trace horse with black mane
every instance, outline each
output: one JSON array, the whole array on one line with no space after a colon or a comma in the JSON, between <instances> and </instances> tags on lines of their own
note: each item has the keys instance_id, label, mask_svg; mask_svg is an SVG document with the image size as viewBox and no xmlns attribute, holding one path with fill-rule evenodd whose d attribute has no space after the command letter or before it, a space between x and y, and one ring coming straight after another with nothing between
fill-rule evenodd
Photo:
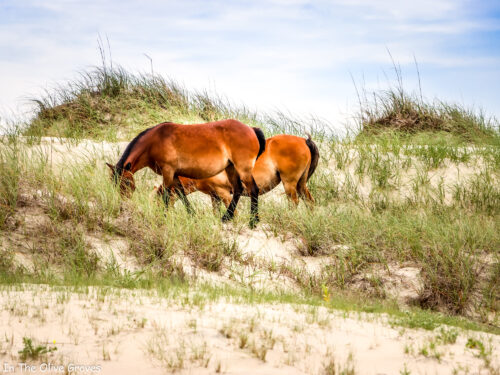
<instances>
[{"instance_id":1,"label":"horse with black mane","mask_svg":"<svg viewBox=\"0 0 500 375\"><path fill-rule=\"evenodd\" d=\"M254 227L259 220L258 213L258 203L259 189L252 175L252 171L257 157L265 151L265 136L259 128L252 128L236 120L229 119L202 124L184 125L167 122L159 124L142 132L131 141L116 165L106 163L112 172L111 178L120 188L122 195L129 196L135 190L134 173L147 166L163 177L164 194L163 199L168 208L172 187L187 208L188 212L192 212L192 207L187 199L185 190L179 179L180 176L195 179L205 179L216 175L225 170L233 190L233 197L222 219L224 221L231 220L244 187L251 198L251 215L250 226Z\"/></svg>"}]
</instances>

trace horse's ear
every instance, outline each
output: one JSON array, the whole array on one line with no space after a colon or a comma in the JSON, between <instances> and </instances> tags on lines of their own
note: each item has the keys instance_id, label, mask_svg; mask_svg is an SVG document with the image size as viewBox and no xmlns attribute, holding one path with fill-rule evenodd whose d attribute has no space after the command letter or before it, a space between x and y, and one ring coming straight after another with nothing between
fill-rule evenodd
<instances>
[{"instance_id":1,"label":"horse's ear","mask_svg":"<svg viewBox=\"0 0 500 375\"><path fill-rule=\"evenodd\" d=\"M111 164L106 162L106 164L111 170L113 173L115 170L115 166Z\"/></svg>"},{"instance_id":2,"label":"horse's ear","mask_svg":"<svg viewBox=\"0 0 500 375\"><path fill-rule=\"evenodd\" d=\"M130 162L125 165L125 170L130 171L131 169L131 163Z\"/></svg>"}]
</instances>

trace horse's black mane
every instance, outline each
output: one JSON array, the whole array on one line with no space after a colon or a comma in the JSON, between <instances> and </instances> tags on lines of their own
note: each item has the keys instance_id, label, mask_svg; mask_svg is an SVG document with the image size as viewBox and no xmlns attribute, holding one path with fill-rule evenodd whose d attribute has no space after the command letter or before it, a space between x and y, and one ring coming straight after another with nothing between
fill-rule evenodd
<instances>
[{"instance_id":1,"label":"horse's black mane","mask_svg":"<svg viewBox=\"0 0 500 375\"><path fill-rule=\"evenodd\" d=\"M124 164L126 160L130 154L135 145L142 136L143 136L152 129L155 127L151 127L151 128L146 129L140 133L129 143L121 157L116 165L116 169L120 174L124 166Z\"/></svg>"},{"instance_id":2,"label":"horse's black mane","mask_svg":"<svg viewBox=\"0 0 500 375\"><path fill-rule=\"evenodd\" d=\"M115 167L117 171L120 175L124 167L124 164L130 154L138 141L140 139L147 133L158 126L165 124L169 124L171 122L167 122L159 124L158 124L145 130L140 133L129 143L121 157Z\"/></svg>"}]
</instances>

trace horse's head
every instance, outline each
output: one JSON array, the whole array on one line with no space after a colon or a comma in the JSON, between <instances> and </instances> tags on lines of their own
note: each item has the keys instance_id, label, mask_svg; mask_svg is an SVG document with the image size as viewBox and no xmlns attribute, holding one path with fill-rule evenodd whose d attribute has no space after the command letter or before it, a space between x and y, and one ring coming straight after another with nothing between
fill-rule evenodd
<instances>
[{"instance_id":1,"label":"horse's head","mask_svg":"<svg viewBox=\"0 0 500 375\"><path fill-rule=\"evenodd\" d=\"M130 198L131 194L135 191L135 183L134 179L133 174L130 169L131 169L131 164L127 163L124 168L117 168L113 164L105 163L110 168L111 172L110 175L111 179L114 183L120 187L120 191L121 195Z\"/></svg>"}]
</instances>

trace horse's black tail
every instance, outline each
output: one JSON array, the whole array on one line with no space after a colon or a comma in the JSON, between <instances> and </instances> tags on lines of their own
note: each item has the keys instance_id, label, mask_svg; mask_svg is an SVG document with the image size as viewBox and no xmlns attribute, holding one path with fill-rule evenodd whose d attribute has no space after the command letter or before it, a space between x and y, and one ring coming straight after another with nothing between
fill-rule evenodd
<instances>
[{"instance_id":1,"label":"horse's black tail","mask_svg":"<svg viewBox=\"0 0 500 375\"><path fill-rule=\"evenodd\" d=\"M307 134L308 138L306 139L306 143L310 150L311 156L311 161L308 173L307 180L311 177L317 167L317 166L319 159L319 152L318 148L315 143L312 139L310 134Z\"/></svg>"},{"instance_id":2,"label":"horse's black tail","mask_svg":"<svg viewBox=\"0 0 500 375\"><path fill-rule=\"evenodd\" d=\"M266 141L265 135L261 129L257 127L253 127L252 129L253 129L258 139L259 143L259 148L258 157L265 151Z\"/></svg>"}]
</instances>

